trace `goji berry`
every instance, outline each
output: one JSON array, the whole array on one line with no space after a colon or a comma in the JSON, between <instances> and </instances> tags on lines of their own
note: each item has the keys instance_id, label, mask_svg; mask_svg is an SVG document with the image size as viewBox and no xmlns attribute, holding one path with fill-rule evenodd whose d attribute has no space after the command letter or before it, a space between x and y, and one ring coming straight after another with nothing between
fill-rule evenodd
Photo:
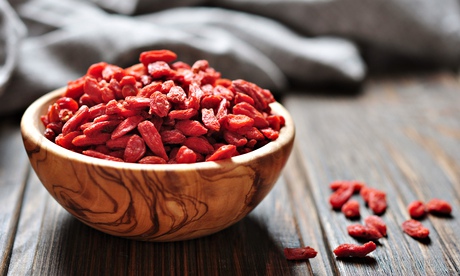
<instances>
[{"instance_id":1,"label":"goji berry","mask_svg":"<svg viewBox=\"0 0 460 276\"><path fill-rule=\"evenodd\" d=\"M407 209L410 216L415 219L419 219L424 217L426 215L427 211L425 205L422 201L418 200L415 200L408 205Z\"/></svg>"},{"instance_id":2,"label":"goji berry","mask_svg":"<svg viewBox=\"0 0 460 276\"><path fill-rule=\"evenodd\" d=\"M356 218L360 217L360 206L358 201L354 200L349 200L344 204L343 204L341 208L341 212L348 218Z\"/></svg>"},{"instance_id":3,"label":"goji berry","mask_svg":"<svg viewBox=\"0 0 460 276\"><path fill-rule=\"evenodd\" d=\"M410 220L407 220L402 223L402 230L410 236L417 239L424 239L428 237L430 232L428 228L424 227L422 223L419 221L412 219L408 219Z\"/></svg>"},{"instance_id":4,"label":"goji berry","mask_svg":"<svg viewBox=\"0 0 460 276\"><path fill-rule=\"evenodd\" d=\"M354 192L354 186L348 183L349 184L343 185L332 193L329 198L329 202L333 209L335 209L340 210L345 203L350 199Z\"/></svg>"},{"instance_id":5,"label":"goji berry","mask_svg":"<svg viewBox=\"0 0 460 276\"><path fill-rule=\"evenodd\" d=\"M79 108L79 109L74 115L74 116L69 119L63 126L62 129L62 133L65 135L73 131L78 129L78 128L81 123L86 121L86 120L89 116L89 110L88 106L84 105Z\"/></svg>"},{"instance_id":6,"label":"goji berry","mask_svg":"<svg viewBox=\"0 0 460 276\"><path fill-rule=\"evenodd\" d=\"M119 158L106 154L104 154L98 151L92 150L84 150L82 153L85 155L101 159L113 161L119 162L123 162L123 159Z\"/></svg>"},{"instance_id":7,"label":"goji berry","mask_svg":"<svg viewBox=\"0 0 460 276\"><path fill-rule=\"evenodd\" d=\"M317 251L313 248L309 246L305 246L307 247L291 248L284 248L284 254L286 259L289 260L296 260L296 261L309 259L314 258L317 256Z\"/></svg>"},{"instance_id":8,"label":"goji berry","mask_svg":"<svg viewBox=\"0 0 460 276\"><path fill-rule=\"evenodd\" d=\"M210 66L207 60L198 60L191 66L183 62L172 63L177 57L175 53L168 50L155 50L141 53L139 58L141 62L124 69L118 66L102 62L91 65L84 76L69 82L65 93L49 106L47 113L39 117L45 127L44 136L57 144L79 153L86 151L87 155L105 159L120 158L127 162L152 163L169 163L210 161L223 159L252 151L278 138L280 128L284 126L285 120L282 116L271 114L269 103L274 101L273 95L267 90L247 81L223 79L220 73Z\"/></svg>"},{"instance_id":9,"label":"goji berry","mask_svg":"<svg viewBox=\"0 0 460 276\"><path fill-rule=\"evenodd\" d=\"M182 143L186 146L198 153L206 155L211 154L214 150L214 148L205 137L201 136L197 137L189 137Z\"/></svg>"},{"instance_id":10,"label":"goji berry","mask_svg":"<svg viewBox=\"0 0 460 276\"><path fill-rule=\"evenodd\" d=\"M125 162L129 162L134 163L141 159L144 155L146 151L146 147L143 139L139 136L135 134L133 135L132 135L128 141L124 152L123 159Z\"/></svg>"},{"instance_id":11,"label":"goji berry","mask_svg":"<svg viewBox=\"0 0 460 276\"><path fill-rule=\"evenodd\" d=\"M339 258L355 257L359 257L361 258L366 256L370 253L374 251L376 249L376 245L374 242L370 241L362 245L352 244L342 244L333 250L334 254Z\"/></svg>"},{"instance_id":12,"label":"goji berry","mask_svg":"<svg viewBox=\"0 0 460 276\"><path fill-rule=\"evenodd\" d=\"M150 97L150 108L149 112L156 115L160 117L164 117L168 115L168 113L171 108L171 104L168 100L166 95L158 91L155 91Z\"/></svg>"},{"instance_id":13,"label":"goji berry","mask_svg":"<svg viewBox=\"0 0 460 276\"><path fill-rule=\"evenodd\" d=\"M139 60L144 66L148 66L148 64L159 61L161 61L169 63L177 59L177 55L173 52L169 50L163 49L165 50L156 50L141 52Z\"/></svg>"},{"instance_id":14,"label":"goji berry","mask_svg":"<svg viewBox=\"0 0 460 276\"><path fill-rule=\"evenodd\" d=\"M382 238L382 234L376 228L367 226L367 225L356 224L352 224L352 225L347 226L347 231L349 235L355 238L366 240L378 240L378 239Z\"/></svg>"},{"instance_id":15,"label":"goji berry","mask_svg":"<svg viewBox=\"0 0 460 276\"><path fill-rule=\"evenodd\" d=\"M176 122L175 127L183 133L184 135L189 136L200 136L206 134L208 131L208 129L202 125L199 121L193 120L180 120Z\"/></svg>"},{"instance_id":16,"label":"goji berry","mask_svg":"<svg viewBox=\"0 0 460 276\"><path fill-rule=\"evenodd\" d=\"M148 121L144 121L140 123L139 123L137 127L137 128L145 142L152 152L163 159L167 161L168 159L164 146L161 140L161 137L159 133L152 122Z\"/></svg>"},{"instance_id":17,"label":"goji berry","mask_svg":"<svg viewBox=\"0 0 460 276\"><path fill-rule=\"evenodd\" d=\"M450 215L452 211L452 207L447 201L435 198L427 202L426 207L427 211L432 214L439 215Z\"/></svg>"},{"instance_id":18,"label":"goji berry","mask_svg":"<svg viewBox=\"0 0 460 276\"><path fill-rule=\"evenodd\" d=\"M134 129L138 127L137 126L144 118L140 115L135 115L137 116L132 116L127 118L120 123L113 131L111 135L111 139L115 139L120 137L128 133Z\"/></svg>"},{"instance_id":19,"label":"goji berry","mask_svg":"<svg viewBox=\"0 0 460 276\"><path fill-rule=\"evenodd\" d=\"M369 227L372 227L376 229L380 232L382 236L386 236L387 234L387 228L386 224L381 217L374 215L370 215L364 219L364 224Z\"/></svg>"},{"instance_id":20,"label":"goji berry","mask_svg":"<svg viewBox=\"0 0 460 276\"><path fill-rule=\"evenodd\" d=\"M214 161L226 159L231 157L235 155L237 151L236 150L236 146L232 145L222 145L216 150L210 156L206 158L206 161Z\"/></svg>"},{"instance_id":21,"label":"goji berry","mask_svg":"<svg viewBox=\"0 0 460 276\"><path fill-rule=\"evenodd\" d=\"M197 157L194 151L185 146L181 146L178 151L175 157L176 162L179 163L195 163L197 159Z\"/></svg>"}]
</instances>

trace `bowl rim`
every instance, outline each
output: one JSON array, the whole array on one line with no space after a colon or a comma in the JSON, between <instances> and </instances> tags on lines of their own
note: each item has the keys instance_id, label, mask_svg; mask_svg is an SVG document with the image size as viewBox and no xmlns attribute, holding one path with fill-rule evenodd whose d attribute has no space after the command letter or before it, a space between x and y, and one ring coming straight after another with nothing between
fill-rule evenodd
<instances>
[{"instance_id":1,"label":"bowl rim","mask_svg":"<svg viewBox=\"0 0 460 276\"><path fill-rule=\"evenodd\" d=\"M275 140L268 143L262 147L247 153L232 157L232 158L215 161L207 161L185 164L145 164L111 161L92 157L66 149L46 139L41 130L42 123L40 119L40 115L44 115L50 103L65 93L65 87L62 87L45 94L34 101L25 111L21 119L20 126L23 139L28 139L34 144L44 148L51 153L64 159L74 160L94 166L115 168L127 170L149 171L150 170L173 171L202 170L208 170L230 165L236 166L240 165L244 165L256 159L277 151L294 141L295 135L295 128L293 119L287 110L278 102L274 102L270 104L273 113L284 117L285 121L285 125L280 130L279 137Z\"/></svg>"}]
</instances>

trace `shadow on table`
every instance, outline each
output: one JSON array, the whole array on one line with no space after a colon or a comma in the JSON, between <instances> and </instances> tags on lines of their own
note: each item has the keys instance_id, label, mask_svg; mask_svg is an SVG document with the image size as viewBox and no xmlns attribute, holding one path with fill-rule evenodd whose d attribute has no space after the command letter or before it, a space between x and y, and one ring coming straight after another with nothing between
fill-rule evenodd
<instances>
[{"instance_id":1,"label":"shadow on table","mask_svg":"<svg viewBox=\"0 0 460 276\"><path fill-rule=\"evenodd\" d=\"M284 257L282 249L277 246L266 230L264 226L255 219L248 216L238 223L218 233L205 237L188 241L155 243L135 241L111 236L90 228L69 215L62 222L60 241L60 252L54 252L60 255L55 268L60 273L65 276L69 273L102 275L110 272L111 275L123 274L127 273L172 274L187 272L193 273L198 272L205 274L233 275L240 274L246 275L252 272L270 272L279 275L289 274L290 267L298 264L288 262Z\"/></svg>"}]
</instances>

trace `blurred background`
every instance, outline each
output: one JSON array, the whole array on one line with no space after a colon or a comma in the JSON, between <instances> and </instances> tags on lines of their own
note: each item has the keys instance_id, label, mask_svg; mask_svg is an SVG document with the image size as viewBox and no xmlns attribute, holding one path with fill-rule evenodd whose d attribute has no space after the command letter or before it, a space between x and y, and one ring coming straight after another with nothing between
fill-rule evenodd
<instances>
[{"instance_id":1,"label":"blurred background","mask_svg":"<svg viewBox=\"0 0 460 276\"><path fill-rule=\"evenodd\" d=\"M184 1L128 0L0 0L0 115L20 113L36 98L47 92L66 85L68 81L82 76L90 64L102 61L126 67L138 62L140 51L166 48L177 52L179 60L191 63L198 59L205 59L227 79L243 78L256 83L278 95L291 91L331 93L356 93L368 76L430 70L456 70L460 59L460 2L453 0L434 1L428 0L376 0L370 1L348 0L309 0L301 1L269 0L265 1L243 0L190 0Z\"/></svg>"}]
</instances>

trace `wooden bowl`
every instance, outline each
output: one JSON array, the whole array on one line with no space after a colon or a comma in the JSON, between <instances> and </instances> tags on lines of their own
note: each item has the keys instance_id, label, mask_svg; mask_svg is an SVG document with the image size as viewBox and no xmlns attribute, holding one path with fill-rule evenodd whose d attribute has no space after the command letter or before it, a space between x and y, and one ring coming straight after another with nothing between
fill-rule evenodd
<instances>
[{"instance_id":1,"label":"wooden bowl","mask_svg":"<svg viewBox=\"0 0 460 276\"><path fill-rule=\"evenodd\" d=\"M121 237L149 241L173 241L191 239L215 233L239 221L258 205L274 186L291 152L295 134L295 130L292 118L283 106L276 102L271 105L273 112L284 116L287 124L281 129L279 138L256 150L227 160L189 164L170 164L154 165L114 162L90 157L64 149L45 138L43 134L44 128L39 117L46 113L48 106L64 93L62 88L44 95L37 100L25 111L21 123L21 129L24 145L33 168L44 186L60 205L82 222L105 233Z\"/></svg>"}]
</instances>

